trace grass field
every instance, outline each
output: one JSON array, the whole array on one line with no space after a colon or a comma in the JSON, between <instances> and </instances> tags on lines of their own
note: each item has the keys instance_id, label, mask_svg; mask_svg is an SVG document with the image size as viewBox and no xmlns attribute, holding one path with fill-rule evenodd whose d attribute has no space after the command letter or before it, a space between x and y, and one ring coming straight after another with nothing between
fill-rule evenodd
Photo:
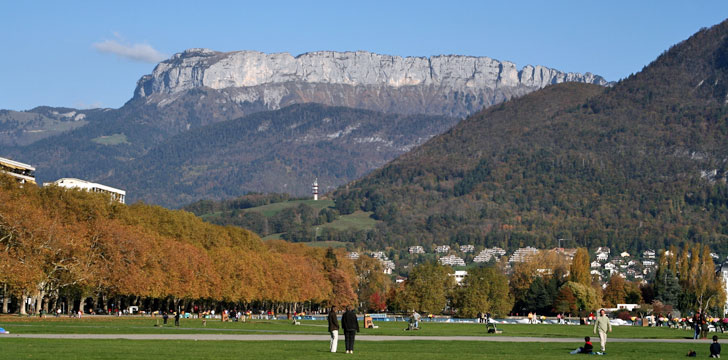
<instances>
[{"instance_id":1,"label":"grass field","mask_svg":"<svg viewBox=\"0 0 728 360\"><path fill-rule=\"evenodd\" d=\"M317 211L325 208L334 206L334 200L319 200L315 201L311 199L312 200L297 200L281 202L245 209L245 211L254 211L259 212L266 217L270 217L287 208L299 206L301 204L305 204L312 207Z\"/></svg>"},{"instance_id":2,"label":"grass field","mask_svg":"<svg viewBox=\"0 0 728 360\"><path fill-rule=\"evenodd\" d=\"M341 216L333 222L327 224L321 225L321 229L326 227L338 230L344 230L348 229L359 230L366 230L373 229L377 222L375 219L371 218L372 212L357 211L351 214Z\"/></svg>"},{"instance_id":3,"label":"grass field","mask_svg":"<svg viewBox=\"0 0 728 360\"><path fill-rule=\"evenodd\" d=\"M114 134L107 136L102 136L92 139L92 141L102 145L110 145L110 146L122 144L129 144L129 143L125 134Z\"/></svg>"},{"instance_id":4,"label":"grass field","mask_svg":"<svg viewBox=\"0 0 728 360\"><path fill-rule=\"evenodd\" d=\"M403 331L405 322L374 322L380 329L362 329L359 335L408 335L413 340L399 341L357 341L354 354L348 356L364 359L519 359L527 358L558 359L571 356L567 353L581 345L580 337L591 334L592 328L588 326L544 325L501 325L502 335L487 335L483 325L473 324L423 323L420 331ZM232 341L84 339L11 338L0 335L0 359L138 359L161 358L188 359L321 359L340 357L344 350L343 335L339 338L339 354L328 353L328 341ZM251 334L270 336L277 334L306 334L327 335L325 321L302 321L300 326L291 325L288 321L255 320L244 323L209 321L205 327L199 319L182 319L181 327L167 326L155 326L161 318L139 317L86 317L82 319L0 316L0 325L14 334ZM618 342L614 339L675 339L690 338L691 331L661 328L615 327L607 347L609 357L616 359L673 359L684 356L690 349L696 350L699 357L708 357L708 342L684 343L634 343ZM417 340L426 335L433 336L472 336L561 337L574 338L575 342L510 342Z\"/></svg>"},{"instance_id":5,"label":"grass field","mask_svg":"<svg viewBox=\"0 0 728 360\"><path fill-rule=\"evenodd\" d=\"M331 359L344 357L344 342L340 340L337 354L328 353L328 341L238 341L108 340L28 339L0 338L0 358L7 359L150 359L155 358L168 359ZM458 341L416 341L382 342L356 341L354 354L346 357L365 359L421 359L561 359L570 357L569 352L582 344L554 343L501 343ZM676 344L654 343L614 343L608 345L607 357L615 359L674 359L682 357L691 349L696 350L699 357L706 358L708 353L708 344Z\"/></svg>"},{"instance_id":6,"label":"grass field","mask_svg":"<svg viewBox=\"0 0 728 360\"><path fill-rule=\"evenodd\" d=\"M295 326L284 320L254 320L246 322L224 322L209 320L204 327L200 319L182 319L180 328L172 326L173 320L166 326L155 326L156 322L163 323L160 317L86 317L82 319L71 319L66 317L41 319L36 317L31 318L12 316L1 316L0 325L12 333L41 334L157 334L161 333L178 334L200 333L213 334L326 334L326 323L322 321L303 320L299 326ZM362 329L361 335L408 336L415 338L420 336L488 336L553 337L578 338L592 334L592 328L588 326L564 325L498 325L499 330L504 330L502 335L487 335L485 325L470 323L433 323L423 322L420 331L402 331L406 326L405 322L377 322L378 329ZM615 326L610 338L653 339L686 339L692 336L692 331L663 328L649 328L625 326Z\"/></svg>"}]
</instances>

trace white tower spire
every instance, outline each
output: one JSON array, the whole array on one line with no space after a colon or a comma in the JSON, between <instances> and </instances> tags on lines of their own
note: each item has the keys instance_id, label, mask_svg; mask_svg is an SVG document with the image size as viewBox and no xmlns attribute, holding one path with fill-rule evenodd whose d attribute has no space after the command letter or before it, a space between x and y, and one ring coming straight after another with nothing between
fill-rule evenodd
<instances>
[{"instance_id":1,"label":"white tower spire","mask_svg":"<svg viewBox=\"0 0 728 360\"><path fill-rule=\"evenodd\" d=\"M312 185L312 189L313 197L314 200L318 200L318 182L317 177Z\"/></svg>"}]
</instances>

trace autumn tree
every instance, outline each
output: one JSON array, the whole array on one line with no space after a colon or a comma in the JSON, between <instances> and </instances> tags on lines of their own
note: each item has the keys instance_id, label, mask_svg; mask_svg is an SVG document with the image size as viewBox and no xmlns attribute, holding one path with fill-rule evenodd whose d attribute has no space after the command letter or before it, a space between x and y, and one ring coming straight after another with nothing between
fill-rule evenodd
<instances>
[{"instance_id":1,"label":"autumn tree","mask_svg":"<svg viewBox=\"0 0 728 360\"><path fill-rule=\"evenodd\" d=\"M357 295L360 303L366 309L372 311L382 311L386 309L386 302L387 294L391 285L391 279L384 273L381 261L365 255L361 255L354 263L354 265L358 279L358 284Z\"/></svg>"},{"instance_id":2,"label":"autumn tree","mask_svg":"<svg viewBox=\"0 0 728 360\"><path fill-rule=\"evenodd\" d=\"M572 262L570 269L570 281L581 284L586 286L590 286L592 282L591 280L590 267L590 261L588 252L586 248L578 248Z\"/></svg>"},{"instance_id":3,"label":"autumn tree","mask_svg":"<svg viewBox=\"0 0 728 360\"><path fill-rule=\"evenodd\" d=\"M617 274L611 276L604 291L603 296L605 306L614 308L618 303L624 303L627 295L626 286L626 281L623 277Z\"/></svg>"}]
</instances>

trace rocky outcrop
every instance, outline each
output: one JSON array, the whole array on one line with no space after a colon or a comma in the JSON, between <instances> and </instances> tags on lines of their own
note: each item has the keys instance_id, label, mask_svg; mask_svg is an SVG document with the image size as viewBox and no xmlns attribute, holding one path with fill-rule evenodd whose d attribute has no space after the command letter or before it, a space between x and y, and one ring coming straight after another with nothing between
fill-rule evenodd
<instances>
[{"instance_id":1,"label":"rocky outcrop","mask_svg":"<svg viewBox=\"0 0 728 360\"><path fill-rule=\"evenodd\" d=\"M135 91L135 99L163 106L173 101L184 92L198 87L223 91L234 104L276 109L295 103L318 102L330 105L350 106L395 113L421 113L464 116L488 106L553 84L570 81L607 85L605 78L591 74L566 73L542 66L526 66L519 70L515 64L484 57L449 55L427 57L402 57L377 54L363 51L351 52L324 51L307 53L294 57L287 53L267 54L255 51L219 52L206 49L188 49L159 64L152 73L141 78Z\"/></svg>"}]
</instances>

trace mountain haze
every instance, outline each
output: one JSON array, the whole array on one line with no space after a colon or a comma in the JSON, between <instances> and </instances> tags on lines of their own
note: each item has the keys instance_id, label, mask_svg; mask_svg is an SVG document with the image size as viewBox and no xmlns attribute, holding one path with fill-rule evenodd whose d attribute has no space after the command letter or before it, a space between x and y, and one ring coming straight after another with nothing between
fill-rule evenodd
<instances>
[{"instance_id":1,"label":"mountain haze","mask_svg":"<svg viewBox=\"0 0 728 360\"><path fill-rule=\"evenodd\" d=\"M655 249L687 241L703 242L723 252L728 251L728 191L726 185L728 150L728 21L708 29L704 29L664 53L640 72L608 88L574 83L555 85L483 111L466 119L447 132L393 161L386 166L336 192L337 207L345 213L358 209L374 211L377 218L386 221L386 226L370 238L374 246L404 245L427 243L463 243L512 248L528 245L544 247L557 245L556 239L566 239L565 246L610 246L614 249Z\"/></svg>"},{"instance_id":2,"label":"mountain haze","mask_svg":"<svg viewBox=\"0 0 728 360\"><path fill-rule=\"evenodd\" d=\"M146 155L127 163L98 179L103 182L124 184L136 199L168 206L177 206L202 198L227 198L250 192L285 192L298 196L310 196L313 180L318 178L322 194L334 189L339 185L360 177L397 156L426 141L434 134L443 132L456 123L458 119L439 116L384 114L372 111L314 104L299 104L275 111L260 112L238 119L222 122L177 135L148 151Z\"/></svg>"}]
</instances>

